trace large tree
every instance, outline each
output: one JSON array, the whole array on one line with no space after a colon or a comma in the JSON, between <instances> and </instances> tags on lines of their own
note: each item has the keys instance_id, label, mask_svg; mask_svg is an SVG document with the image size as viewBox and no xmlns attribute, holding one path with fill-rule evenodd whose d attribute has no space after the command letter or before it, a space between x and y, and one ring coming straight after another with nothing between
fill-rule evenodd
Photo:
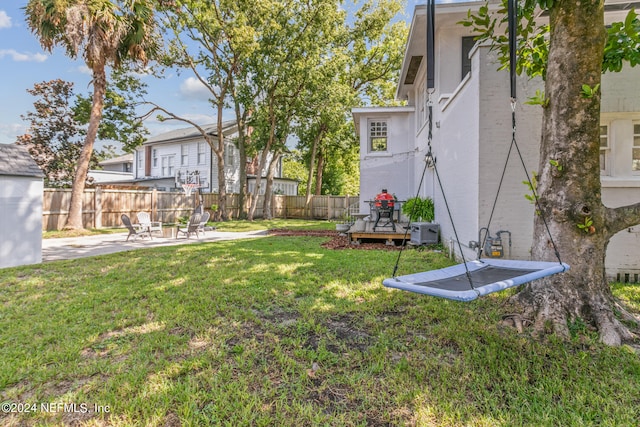
<instances>
[{"instance_id":1,"label":"large tree","mask_svg":"<svg viewBox=\"0 0 640 427\"><path fill-rule=\"evenodd\" d=\"M245 60L251 55L254 48L255 30L250 20L261 15L262 4L245 0L181 0L169 1L162 1L165 27L169 38L169 50L163 61L165 66L177 68L179 72L187 71L192 74L207 92L209 102L216 117L217 131L215 135L208 134L204 127L189 118L174 111L168 106L153 104L154 108L148 114L158 111L162 113L160 120L178 120L195 127L210 147L216 158L217 170L217 188L220 217L224 220L230 218L227 209L227 171L225 165L225 152L229 139L223 132L225 126L223 118L226 110L235 106L237 116L239 137L235 140L242 157L246 157L245 150L246 133L245 123L247 110L234 103L236 95L236 81Z\"/></svg>"},{"instance_id":2,"label":"large tree","mask_svg":"<svg viewBox=\"0 0 640 427\"><path fill-rule=\"evenodd\" d=\"M92 72L93 93L89 124L75 173L68 217L65 228L72 229L83 229L82 203L87 173L102 114L107 83L106 70L108 66L118 68L128 61L138 61L145 64L158 48L158 35L155 30L153 4L151 0L110 1L106 0L30 0L25 8L27 21L30 29L38 38L43 48L51 52L56 45L64 48L68 56L75 58L81 54L86 64Z\"/></svg>"},{"instance_id":3,"label":"large tree","mask_svg":"<svg viewBox=\"0 0 640 427\"><path fill-rule=\"evenodd\" d=\"M349 118L351 107L368 105L387 105L394 98L395 84L402 61L403 44L407 33L405 21L392 21L403 5L398 0L386 0L377 2L361 2L351 14L346 16L340 32L331 48L330 62L323 64L324 76L321 86L324 90L313 93L307 102L308 114L300 120L297 132L300 141L298 148L305 153L309 167L307 194L307 207L310 202L312 194L321 194L323 185L323 174L328 164L327 159L349 152L357 142L354 138L344 138L344 127L354 128Z\"/></svg>"},{"instance_id":4,"label":"large tree","mask_svg":"<svg viewBox=\"0 0 640 427\"><path fill-rule=\"evenodd\" d=\"M52 81L37 83L26 91L37 99L33 102L34 109L21 117L29 123L28 133L17 137L17 143L28 147L30 153L45 173L45 185L49 187L70 187L74 177L90 117L92 95L75 95L72 83L57 79ZM140 122L135 119L135 99L145 92L145 85L132 76L115 72L106 91L106 101L103 119L100 124L98 134L102 140L120 141L124 150L128 152L142 141L147 132ZM94 150L91 157L90 168L96 168L99 160L105 158L110 153Z\"/></svg>"},{"instance_id":5,"label":"large tree","mask_svg":"<svg viewBox=\"0 0 640 427\"><path fill-rule=\"evenodd\" d=\"M545 78L544 96L537 101L544 107L537 192L539 199L538 209L544 214L535 217L532 257L541 260L556 260L556 255L543 222L545 218L563 260L572 267L569 271L540 280L526 286L512 299L520 305L525 316L534 320L535 328L540 331L552 330L562 336L569 336L569 323L581 319L597 328L602 342L617 346L635 336L621 320L638 322L616 303L605 275L605 257L608 242L617 232L640 223L640 203L617 208L608 208L602 203L599 159L601 80L603 70L619 71L626 60L631 66L639 64L640 23L634 12L630 12L625 22L612 25L608 35L604 20L604 2L599 0L528 1L523 4L520 47L521 61L518 68ZM468 25L476 25L483 35L496 41L504 41L504 37L497 37L496 19L482 20L488 17L486 6L481 12L480 19L472 18ZM535 5L548 9L549 27L532 25Z\"/></svg>"},{"instance_id":6,"label":"large tree","mask_svg":"<svg viewBox=\"0 0 640 427\"><path fill-rule=\"evenodd\" d=\"M28 93L36 98L33 104L35 110L27 112L22 118L29 122L29 128L27 133L17 138L17 144L26 146L34 159L45 173L45 187L69 187L72 183L78 158L82 149L82 141L84 133L82 124L77 120L74 108L76 97L73 91L73 83L58 79L47 82L36 83L32 89L27 89ZM90 162L95 166L98 160L93 156Z\"/></svg>"}]
</instances>

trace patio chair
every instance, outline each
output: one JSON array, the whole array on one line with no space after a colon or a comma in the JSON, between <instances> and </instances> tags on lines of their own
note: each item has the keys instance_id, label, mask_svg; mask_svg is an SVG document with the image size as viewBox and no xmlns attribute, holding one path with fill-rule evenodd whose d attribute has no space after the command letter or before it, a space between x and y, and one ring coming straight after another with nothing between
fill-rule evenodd
<instances>
[{"instance_id":1,"label":"patio chair","mask_svg":"<svg viewBox=\"0 0 640 427\"><path fill-rule=\"evenodd\" d=\"M201 219L198 228L198 232L202 232L204 236L204 234L208 227L206 225L210 217L210 213L208 212L204 212L204 213L201 217Z\"/></svg>"},{"instance_id":2,"label":"patio chair","mask_svg":"<svg viewBox=\"0 0 640 427\"><path fill-rule=\"evenodd\" d=\"M152 238L149 229L134 226L131 222L130 218L126 214L122 214L121 219L124 224L129 232L126 241L128 241L130 236L134 236L135 241L139 235L142 238L147 235L151 240Z\"/></svg>"},{"instance_id":3,"label":"patio chair","mask_svg":"<svg viewBox=\"0 0 640 427\"><path fill-rule=\"evenodd\" d=\"M156 221L152 221L149 213L145 212L137 212L137 219L140 227L147 230L151 233L156 232L160 232L162 235L162 222Z\"/></svg>"},{"instance_id":4,"label":"patio chair","mask_svg":"<svg viewBox=\"0 0 640 427\"><path fill-rule=\"evenodd\" d=\"M191 216L186 226L182 227L180 226L177 227L176 240L180 234L185 234L188 239L192 233L195 233L197 238L199 238L199 229L201 221L202 215L198 214L199 213L195 213L191 215Z\"/></svg>"}]
</instances>

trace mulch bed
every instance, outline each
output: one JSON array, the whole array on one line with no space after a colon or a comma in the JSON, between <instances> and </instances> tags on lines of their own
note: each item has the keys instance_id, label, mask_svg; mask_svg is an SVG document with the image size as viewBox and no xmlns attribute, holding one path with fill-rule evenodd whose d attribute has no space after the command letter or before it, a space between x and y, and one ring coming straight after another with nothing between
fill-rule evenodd
<instances>
[{"instance_id":1,"label":"mulch bed","mask_svg":"<svg viewBox=\"0 0 640 427\"><path fill-rule=\"evenodd\" d=\"M394 246L386 245L384 241L374 242L365 242L358 244L351 244L347 236L341 236L337 231L325 230L302 230L280 229L272 229L267 232L271 235L288 236L328 237L330 240L320 245L325 248L339 250L347 249L362 250L388 250L392 251L399 250L400 246Z\"/></svg>"}]
</instances>

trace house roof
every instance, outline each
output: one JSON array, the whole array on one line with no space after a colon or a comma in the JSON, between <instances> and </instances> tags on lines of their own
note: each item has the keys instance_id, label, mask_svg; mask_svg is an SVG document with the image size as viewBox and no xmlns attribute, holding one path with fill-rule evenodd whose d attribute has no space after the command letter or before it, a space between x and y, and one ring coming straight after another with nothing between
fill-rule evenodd
<instances>
[{"instance_id":1,"label":"house roof","mask_svg":"<svg viewBox=\"0 0 640 427\"><path fill-rule=\"evenodd\" d=\"M363 116L367 118L377 116L384 116L392 114L394 115L400 113L412 113L416 110L414 106L393 106L389 107L359 107L351 109L355 128L356 135L360 136L360 121Z\"/></svg>"},{"instance_id":2,"label":"house roof","mask_svg":"<svg viewBox=\"0 0 640 427\"><path fill-rule=\"evenodd\" d=\"M164 142L172 142L191 139L200 138L202 135L199 129L193 126L189 127L183 128L163 133L147 139L144 144L148 144ZM223 134L227 135L234 132L237 128L235 119L222 122ZM217 124L207 124L200 127L209 135L213 136L217 135Z\"/></svg>"},{"instance_id":3,"label":"house roof","mask_svg":"<svg viewBox=\"0 0 640 427\"><path fill-rule=\"evenodd\" d=\"M127 154L109 159L104 160L98 163L101 165L108 165L115 164L128 163L132 163L134 158L133 153L128 153L130 154Z\"/></svg>"},{"instance_id":4,"label":"house roof","mask_svg":"<svg viewBox=\"0 0 640 427\"><path fill-rule=\"evenodd\" d=\"M30 155L26 147L13 144L0 144L0 175L11 176L24 176L40 178L44 178L44 174L36 162Z\"/></svg>"},{"instance_id":5,"label":"house roof","mask_svg":"<svg viewBox=\"0 0 640 427\"><path fill-rule=\"evenodd\" d=\"M407 98L408 93L412 88L419 69L424 67L424 58L427 48L426 36L427 32L426 12L427 10L426 5L422 4L415 7L409 33L405 47L403 62L396 92L396 99L403 100ZM467 17L468 10L477 10L483 3L475 1L465 1L467 2L445 3L437 3L435 10L436 15L435 22L436 29L456 25L457 22ZM499 2L491 1L489 6L497 9Z\"/></svg>"}]
</instances>

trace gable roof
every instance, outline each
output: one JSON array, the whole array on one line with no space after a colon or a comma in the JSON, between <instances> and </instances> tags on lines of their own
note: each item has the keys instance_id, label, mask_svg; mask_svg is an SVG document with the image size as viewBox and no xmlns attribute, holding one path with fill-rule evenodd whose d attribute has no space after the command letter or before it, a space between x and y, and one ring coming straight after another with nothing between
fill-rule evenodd
<instances>
[{"instance_id":1,"label":"gable roof","mask_svg":"<svg viewBox=\"0 0 640 427\"><path fill-rule=\"evenodd\" d=\"M26 176L40 178L44 178L44 174L36 162L30 155L26 147L15 145L17 144L0 144L0 175L11 176Z\"/></svg>"},{"instance_id":2,"label":"gable roof","mask_svg":"<svg viewBox=\"0 0 640 427\"><path fill-rule=\"evenodd\" d=\"M134 157L132 153L128 153L130 154L125 154L120 156L104 160L98 163L101 165L119 164L122 163L132 163L134 159Z\"/></svg>"},{"instance_id":3,"label":"gable roof","mask_svg":"<svg viewBox=\"0 0 640 427\"><path fill-rule=\"evenodd\" d=\"M144 144L147 144L163 142L174 142L202 137L201 132L196 127L192 126L191 127L183 128L163 133L147 139ZM235 119L222 122L223 134L229 134L236 130L237 127ZM207 134L213 136L217 135L217 124L208 124L200 126Z\"/></svg>"}]
</instances>

